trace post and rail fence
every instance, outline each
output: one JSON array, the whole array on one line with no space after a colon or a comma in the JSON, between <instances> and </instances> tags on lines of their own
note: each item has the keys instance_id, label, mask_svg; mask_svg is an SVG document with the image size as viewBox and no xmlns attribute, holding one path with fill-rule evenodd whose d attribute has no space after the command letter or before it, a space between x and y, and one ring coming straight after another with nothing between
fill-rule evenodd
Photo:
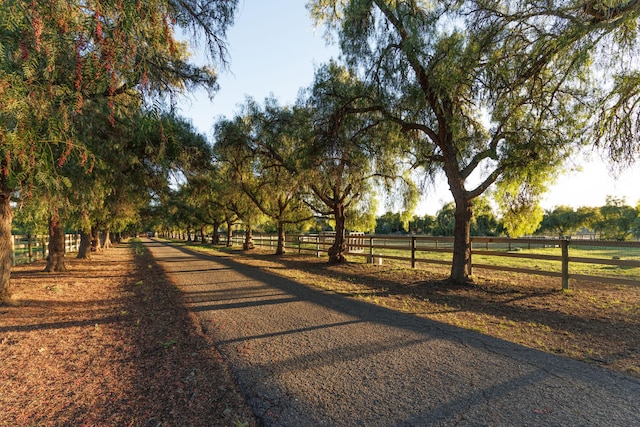
<instances>
[{"instance_id":1,"label":"post and rail fence","mask_svg":"<svg viewBox=\"0 0 640 427\"><path fill-rule=\"evenodd\" d=\"M480 269L547 276L559 278L563 289L568 289L570 280L588 281L619 285L640 285L640 241L609 241L560 238L534 238L472 237L469 272ZM420 264L432 264L450 266L453 249L453 237L374 235L357 234L347 235L347 254L365 257L366 261L373 264L382 264L383 259L405 261L413 268ZM285 248L300 253L312 253L319 257L325 254L334 241L334 236L330 233L315 234L290 234L286 236ZM255 234L253 241L256 246L275 249L278 236L270 234ZM232 244L242 244L243 234L237 234L232 237Z\"/></svg>"},{"instance_id":2,"label":"post and rail fence","mask_svg":"<svg viewBox=\"0 0 640 427\"><path fill-rule=\"evenodd\" d=\"M42 259L46 259L48 255L48 251L49 235L12 235L11 244L11 259L13 265L29 263ZM76 234L65 234L65 252L74 252L78 251L80 237Z\"/></svg>"}]
</instances>

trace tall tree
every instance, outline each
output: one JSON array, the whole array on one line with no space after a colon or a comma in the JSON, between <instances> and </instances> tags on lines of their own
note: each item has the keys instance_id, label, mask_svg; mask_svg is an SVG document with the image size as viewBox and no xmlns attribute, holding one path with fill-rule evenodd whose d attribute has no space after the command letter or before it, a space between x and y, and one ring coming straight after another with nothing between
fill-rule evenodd
<instances>
[{"instance_id":1,"label":"tall tree","mask_svg":"<svg viewBox=\"0 0 640 427\"><path fill-rule=\"evenodd\" d=\"M278 236L276 255L285 254L285 232L287 224L296 224L312 219L314 215L304 201L302 189L306 181L300 167L301 155L300 144L304 137L300 135L308 124L304 110L282 107L274 99L267 99L263 107L249 99L243 113L231 120L224 119L216 124L215 149L220 161L227 164L228 179L238 184L238 189L242 190L264 215L268 217L276 223Z\"/></svg>"},{"instance_id":2,"label":"tall tree","mask_svg":"<svg viewBox=\"0 0 640 427\"><path fill-rule=\"evenodd\" d=\"M511 199L509 203L514 218L523 218L529 207L535 204L546 182L540 178L550 174L573 148L585 142L589 133L584 130L593 123L587 107L599 94L594 88L593 68L595 55L609 47L608 60L622 59L616 53L622 39L635 39L640 3L633 1L535 1L531 2L499 1L438 2L375 0L313 0L309 6L313 16L339 32L340 44L347 61L360 66L370 81L378 84L389 115L420 140L416 151L427 172L441 171L445 175L455 203L455 236L450 281L463 284L469 277L471 202L493 185L502 186ZM637 64L621 60L632 69L637 70Z\"/></svg>"},{"instance_id":3,"label":"tall tree","mask_svg":"<svg viewBox=\"0 0 640 427\"><path fill-rule=\"evenodd\" d=\"M358 218L369 214L372 226L376 208L375 197L375 182L390 189L396 184L397 195L402 196L406 209L416 201L413 183L404 176L407 170L403 168L402 160L408 150L408 140L400 131L400 127L392 121L386 120L377 104L374 92L345 68L331 62L317 69L314 83L305 102L310 115L313 137L303 139L304 165L308 179L307 186L310 190L310 206L317 212L330 217L335 221L335 239L328 251L330 264L345 262L346 242L346 231L349 220L354 227Z\"/></svg>"}]
</instances>

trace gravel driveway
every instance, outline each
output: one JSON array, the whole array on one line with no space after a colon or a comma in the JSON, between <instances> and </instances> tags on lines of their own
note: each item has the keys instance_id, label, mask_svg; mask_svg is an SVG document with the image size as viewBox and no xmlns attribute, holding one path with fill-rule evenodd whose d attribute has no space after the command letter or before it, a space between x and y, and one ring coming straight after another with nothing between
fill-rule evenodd
<instances>
[{"instance_id":1,"label":"gravel driveway","mask_svg":"<svg viewBox=\"0 0 640 427\"><path fill-rule=\"evenodd\" d=\"M201 254L160 242L150 240L146 245L182 291L187 305L199 318L204 330L211 335L220 351L227 359L258 419L266 426L483 426L614 426L640 426L640 380L604 369L537 351L480 334L398 312L306 286L252 267L241 265L227 258Z\"/></svg>"}]
</instances>

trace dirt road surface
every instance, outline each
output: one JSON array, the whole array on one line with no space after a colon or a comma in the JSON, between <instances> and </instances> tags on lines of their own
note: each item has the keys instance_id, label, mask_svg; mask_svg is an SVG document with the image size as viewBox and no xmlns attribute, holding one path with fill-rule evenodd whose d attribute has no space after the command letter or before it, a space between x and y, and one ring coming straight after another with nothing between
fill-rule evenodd
<instances>
[{"instance_id":1,"label":"dirt road surface","mask_svg":"<svg viewBox=\"0 0 640 427\"><path fill-rule=\"evenodd\" d=\"M157 241L145 241L147 247L183 293L188 308L197 314L204 330L211 334L219 350L228 361L246 398L261 423L268 426L554 426L640 426L640 380L598 367L537 351L480 334L412 316L309 287L256 268L241 265L223 256L204 255Z\"/></svg>"}]
</instances>

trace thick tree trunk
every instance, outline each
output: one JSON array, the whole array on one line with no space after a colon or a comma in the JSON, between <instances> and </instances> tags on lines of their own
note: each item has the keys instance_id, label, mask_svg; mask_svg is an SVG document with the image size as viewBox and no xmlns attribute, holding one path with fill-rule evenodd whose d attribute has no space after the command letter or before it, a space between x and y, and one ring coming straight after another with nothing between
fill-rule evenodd
<instances>
[{"instance_id":1,"label":"thick tree trunk","mask_svg":"<svg viewBox=\"0 0 640 427\"><path fill-rule=\"evenodd\" d=\"M285 242L285 226L284 222L279 221L277 226L278 236L277 245L275 254L278 255L283 255L286 253Z\"/></svg>"},{"instance_id":2,"label":"thick tree trunk","mask_svg":"<svg viewBox=\"0 0 640 427\"><path fill-rule=\"evenodd\" d=\"M470 281L471 244L470 237L470 228L472 213L472 206L470 201L463 197L456 198L455 225L453 256L451 271L449 281L455 284L464 284Z\"/></svg>"},{"instance_id":3,"label":"thick tree trunk","mask_svg":"<svg viewBox=\"0 0 640 427\"><path fill-rule=\"evenodd\" d=\"M188 242L192 242L191 231L191 230L188 226L187 231L187 240Z\"/></svg>"},{"instance_id":4,"label":"thick tree trunk","mask_svg":"<svg viewBox=\"0 0 640 427\"><path fill-rule=\"evenodd\" d=\"M9 300L11 295L10 288L11 254L11 229L13 213L10 205L11 191L7 189L4 182L0 179L0 302Z\"/></svg>"},{"instance_id":5,"label":"thick tree trunk","mask_svg":"<svg viewBox=\"0 0 640 427\"><path fill-rule=\"evenodd\" d=\"M91 243L91 238L90 234L83 230L80 230L80 243L78 251L77 258L82 259L90 259Z\"/></svg>"},{"instance_id":6,"label":"thick tree trunk","mask_svg":"<svg viewBox=\"0 0 640 427\"><path fill-rule=\"evenodd\" d=\"M336 223L335 230L335 239L333 245L328 249L329 261L330 264L338 264L346 262L345 254L347 246L346 243L346 225L345 227L346 219L344 206L339 205L334 208L334 218Z\"/></svg>"},{"instance_id":7,"label":"thick tree trunk","mask_svg":"<svg viewBox=\"0 0 640 427\"><path fill-rule=\"evenodd\" d=\"M48 247L49 253L45 270L45 272L66 272L67 270L64 260L65 251L64 233L64 229L61 223L56 219L50 219L50 238Z\"/></svg>"},{"instance_id":8,"label":"thick tree trunk","mask_svg":"<svg viewBox=\"0 0 640 427\"><path fill-rule=\"evenodd\" d=\"M215 245L219 245L220 243L220 237L219 232L218 230L220 226L220 222L218 221L214 221L213 225L212 244Z\"/></svg>"},{"instance_id":9,"label":"thick tree trunk","mask_svg":"<svg viewBox=\"0 0 640 427\"><path fill-rule=\"evenodd\" d=\"M247 224L246 226L244 243L243 244L243 250L251 250L255 248L253 241L252 233L252 229L251 225Z\"/></svg>"}]
</instances>

